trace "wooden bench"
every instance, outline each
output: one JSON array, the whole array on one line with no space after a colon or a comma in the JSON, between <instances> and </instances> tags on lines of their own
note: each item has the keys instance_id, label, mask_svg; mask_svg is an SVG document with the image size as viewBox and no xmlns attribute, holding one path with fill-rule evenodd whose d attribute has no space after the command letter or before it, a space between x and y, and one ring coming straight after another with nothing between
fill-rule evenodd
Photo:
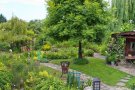
<instances>
[{"instance_id":1,"label":"wooden bench","mask_svg":"<svg viewBox=\"0 0 135 90\"><path fill-rule=\"evenodd\" d=\"M126 61L132 63L135 61L135 56L125 56Z\"/></svg>"}]
</instances>

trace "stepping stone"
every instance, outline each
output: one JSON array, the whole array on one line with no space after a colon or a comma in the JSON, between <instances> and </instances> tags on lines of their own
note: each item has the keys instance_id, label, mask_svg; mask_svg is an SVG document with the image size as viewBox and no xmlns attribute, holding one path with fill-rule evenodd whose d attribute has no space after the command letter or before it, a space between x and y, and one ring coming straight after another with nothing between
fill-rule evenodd
<instances>
[{"instance_id":1,"label":"stepping stone","mask_svg":"<svg viewBox=\"0 0 135 90\"><path fill-rule=\"evenodd\" d=\"M122 79L119 81L125 83L129 81L130 80L124 79Z\"/></svg>"},{"instance_id":2,"label":"stepping stone","mask_svg":"<svg viewBox=\"0 0 135 90\"><path fill-rule=\"evenodd\" d=\"M130 75L125 76L131 78L133 76Z\"/></svg>"},{"instance_id":3,"label":"stepping stone","mask_svg":"<svg viewBox=\"0 0 135 90\"><path fill-rule=\"evenodd\" d=\"M120 82L116 84L118 85L116 86L124 87L125 85L125 83Z\"/></svg>"},{"instance_id":4,"label":"stepping stone","mask_svg":"<svg viewBox=\"0 0 135 90\"><path fill-rule=\"evenodd\" d=\"M89 87L85 87L84 90L93 90L92 87L88 86Z\"/></svg>"},{"instance_id":5,"label":"stepping stone","mask_svg":"<svg viewBox=\"0 0 135 90\"><path fill-rule=\"evenodd\" d=\"M131 77L126 77L123 79L127 80L131 79Z\"/></svg>"}]
</instances>

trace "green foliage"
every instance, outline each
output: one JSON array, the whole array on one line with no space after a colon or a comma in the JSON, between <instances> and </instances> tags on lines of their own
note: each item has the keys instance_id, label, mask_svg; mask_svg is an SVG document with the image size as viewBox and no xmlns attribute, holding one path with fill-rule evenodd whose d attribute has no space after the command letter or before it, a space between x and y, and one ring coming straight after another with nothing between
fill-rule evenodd
<instances>
[{"instance_id":1,"label":"green foliage","mask_svg":"<svg viewBox=\"0 0 135 90\"><path fill-rule=\"evenodd\" d=\"M112 53L108 55L106 59L107 64L108 63L111 62L116 61L117 57L116 59L116 54Z\"/></svg>"},{"instance_id":2,"label":"green foliage","mask_svg":"<svg viewBox=\"0 0 135 90\"><path fill-rule=\"evenodd\" d=\"M90 49L94 51L95 52L99 52L100 48L98 44L90 42L86 42L85 41L84 46L86 49Z\"/></svg>"},{"instance_id":3,"label":"green foliage","mask_svg":"<svg viewBox=\"0 0 135 90\"><path fill-rule=\"evenodd\" d=\"M71 56L68 56L66 53L58 52L49 52L45 55L47 58L48 59L67 59Z\"/></svg>"},{"instance_id":4,"label":"green foliage","mask_svg":"<svg viewBox=\"0 0 135 90\"><path fill-rule=\"evenodd\" d=\"M73 47L67 48L63 48L63 47L58 49L54 47L49 51L46 51L46 53L44 53L43 57L49 59L64 59L73 58L77 57L77 48Z\"/></svg>"},{"instance_id":5,"label":"green foliage","mask_svg":"<svg viewBox=\"0 0 135 90\"><path fill-rule=\"evenodd\" d=\"M7 90L7 88L10 89L11 89L11 83L13 78L13 77L12 73L8 70L7 69L5 65L1 62L0 63L0 88L3 90ZM10 88L9 88L9 87L10 87Z\"/></svg>"},{"instance_id":6,"label":"green foliage","mask_svg":"<svg viewBox=\"0 0 135 90\"><path fill-rule=\"evenodd\" d=\"M123 49L124 46L122 42L123 42L123 39L119 38L120 39L114 38L113 37L108 46L108 50L106 56L107 54L107 62L114 61L116 61L122 59L122 58L124 54L124 50L123 52L124 48Z\"/></svg>"},{"instance_id":7,"label":"green foliage","mask_svg":"<svg viewBox=\"0 0 135 90\"><path fill-rule=\"evenodd\" d=\"M66 48L73 47L77 47L76 42L75 40L67 40L69 41L58 42L54 45L58 48Z\"/></svg>"},{"instance_id":8,"label":"green foliage","mask_svg":"<svg viewBox=\"0 0 135 90\"><path fill-rule=\"evenodd\" d=\"M104 43L103 42L100 46L100 52L102 55L106 55L106 52L108 49L107 45Z\"/></svg>"},{"instance_id":9,"label":"green foliage","mask_svg":"<svg viewBox=\"0 0 135 90\"><path fill-rule=\"evenodd\" d=\"M31 89L38 90L68 90L68 88L64 85L62 81L49 75L48 74L46 71L42 71L44 72L40 72L37 74L33 72L29 72L28 78L25 83L25 89L27 90Z\"/></svg>"},{"instance_id":10,"label":"green foliage","mask_svg":"<svg viewBox=\"0 0 135 90\"><path fill-rule=\"evenodd\" d=\"M133 0L112 0L112 7L114 10L114 12L113 13L118 20L123 23L128 22L131 22L129 21L130 19L132 24L132 21L134 24L135 18L134 20L135 13L134 8L135 10L135 5L134 7L135 1Z\"/></svg>"},{"instance_id":11,"label":"green foliage","mask_svg":"<svg viewBox=\"0 0 135 90\"><path fill-rule=\"evenodd\" d=\"M80 65L84 65L89 63L88 59L85 58L81 59L76 58L74 59L73 60L74 64Z\"/></svg>"},{"instance_id":12,"label":"green foliage","mask_svg":"<svg viewBox=\"0 0 135 90\"><path fill-rule=\"evenodd\" d=\"M28 42L26 42L32 40L32 39L34 35L34 31L33 33L30 29L28 32L27 27L27 23L24 21L16 17L12 17L11 20L7 21L6 23L2 23L0 26L0 42L3 42L8 45L8 46L14 50L18 50L19 51L21 47L21 46L28 45ZM3 47L3 49L6 48L8 47Z\"/></svg>"},{"instance_id":13,"label":"green foliage","mask_svg":"<svg viewBox=\"0 0 135 90\"><path fill-rule=\"evenodd\" d=\"M92 84L92 80L89 79L86 83L86 86L91 86Z\"/></svg>"},{"instance_id":14,"label":"green foliage","mask_svg":"<svg viewBox=\"0 0 135 90\"><path fill-rule=\"evenodd\" d=\"M1 42L0 40L0 50L5 51L9 50L9 46L7 42Z\"/></svg>"},{"instance_id":15,"label":"green foliage","mask_svg":"<svg viewBox=\"0 0 135 90\"><path fill-rule=\"evenodd\" d=\"M6 90L6 84L10 84L8 85L11 86L11 84L13 76L11 73L12 72L6 71L0 71L0 87L2 90Z\"/></svg>"},{"instance_id":16,"label":"green foliage","mask_svg":"<svg viewBox=\"0 0 135 90\"><path fill-rule=\"evenodd\" d=\"M42 32L43 22L40 20L31 20L28 24L28 28L27 26L28 30L33 30L35 32L33 33L40 34Z\"/></svg>"},{"instance_id":17,"label":"green foliage","mask_svg":"<svg viewBox=\"0 0 135 90\"><path fill-rule=\"evenodd\" d=\"M90 49L84 51L84 56L93 56L94 55L94 51Z\"/></svg>"}]
</instances>

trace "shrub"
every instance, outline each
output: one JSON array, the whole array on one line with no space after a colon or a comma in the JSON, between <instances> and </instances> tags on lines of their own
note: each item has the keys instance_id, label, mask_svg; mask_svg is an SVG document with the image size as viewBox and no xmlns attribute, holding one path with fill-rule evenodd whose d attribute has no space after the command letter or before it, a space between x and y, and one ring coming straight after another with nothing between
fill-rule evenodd
<instances>
[{"instance_id":1,"label":"shrub","mask_svg":"<svg viewBox=\"0 0 135 90\"><path fill-rule=\"evenodd\" d=\"M49 59L68 59L70 57L68 55L64 53L59 53L61 52L57 53L59 52L49 52L46 54L48 60ZM43 55L43 57L44 57L44 56Z\"/></svg>"},{"instance_id":2,"label":"shrub","mask_svg":"<svg viewBox=\"0 0 135 90\"><path fill-rule=\"evenodd\" d=\"M84 52L84 56L93 56L94 55L94 51L90 49L89 50L85 50Z\"/></svg>"},{"instance_id":3,"label":"shrub","mask_svg":"<svg viewBox=\"0 0 135 90\"><path fill-rule=\"evenodd\" d=\"M90 49L96 52L99 52L100 48L99 45L92 43L88 43L84 46L86 49Z\"/></svg>"},{"instance_id":4,"label":"shrub","mask_svg":"<svg viewBox=\"0 0 135 90\"><path fill-rule=\"evenodd\" d=\"M88 59L85 58L81 59L76 58L73 60L74 64L80 65L84 65L89 63Z\"/></svg>"},{"instance_id":5,"label":"shrub","mask_svg":"<svg viewBox=\"0 0 135 90\"><path fill-rule=\"evenodd\" d=\"M25 89L28 90L71 90L69 89L68 89L62 81L56 78L55 78L48 74L48 72L44 71L42 71L37 74L33 72L29 72L28 77L25 83Z\"/></svg>"},{"instance_id":6,"label":"shrub","mask_svg":"<svg viewBox=\"0 0 135 90\"><path fill-rule=\"evenodd\" d=\"M100 52L102 55L106 55L107 47L107 46L108 45L104 44L100 46Z\"/></svg>"},{"instance_id":7,"label":"shrub","mask_svg":"<svg viewBox=\"0 0 135 90\"><path fill-rule=\"evenodd\" d=\"M9 44L5 42L0 42L0 50L4 51L8 51L9 49Z\"/></svg>"}]
</instances>

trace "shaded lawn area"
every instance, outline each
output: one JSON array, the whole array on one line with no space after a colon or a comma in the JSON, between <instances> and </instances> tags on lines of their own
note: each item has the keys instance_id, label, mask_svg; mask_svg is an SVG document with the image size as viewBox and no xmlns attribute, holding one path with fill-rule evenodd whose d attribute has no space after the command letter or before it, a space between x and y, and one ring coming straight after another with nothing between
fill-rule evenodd
<instances>
[{"instance_id":1,"label":"shaded lawn area","mask_svg":"<svg viewBox=\"0 0 135 90\"><path fill-rule=\"evenodd\" d=\"M135 77L131 78L126 84L126 86L129 88L131 88L132 85L135 84Z\"/></svg>"},{"instance_id":2,"label":"shaded lawn area","mask_svg":"<svg viewBox=\"0 0 135 90\"><path fill-rule=\"evenodd\" d=\"M93 76L91 77L96 77L100 78L101 81L109 85L113 86L117 84L120 79L125 77L127 74L123 72L113 68L105 64L105 60L103 60L95 58L88 58L89 60L89 64L85 65L77 65L73 64L72 60L68 60L67 58L67 60L71 62L70 67L71 68L75 70L79 71L88 75ZM54 60L50 62L57 64L60 64L61 61L66 61L64 60Z\"/></svg>"}]
</instances>

